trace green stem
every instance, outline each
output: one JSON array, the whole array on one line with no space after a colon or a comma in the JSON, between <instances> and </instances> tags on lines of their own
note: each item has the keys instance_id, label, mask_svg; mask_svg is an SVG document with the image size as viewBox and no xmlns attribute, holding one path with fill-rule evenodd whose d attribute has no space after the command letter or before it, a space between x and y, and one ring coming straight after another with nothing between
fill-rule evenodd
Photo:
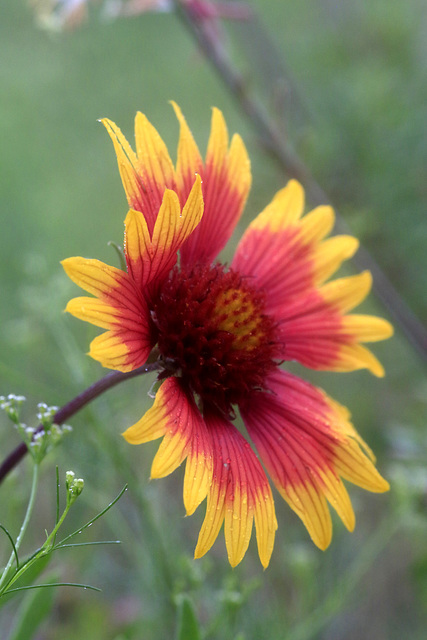
<instances>
[{"instance_id":1,"label":"green stem","mask_svg":"<svg viewBox=\"0 0 427 640\"><path fill-rule=\"evenodd\" d=\"M22 541L29 523L33 511L38 484L39 474L39 465L34 462L31 492L27 508L21 528L15 544L15 550L13 551L3 572L0 581L0 595L2 592L2 587L6 579L10 569L13 563ZM19 572L19 567L17 567L17 572Z\"/></svg>"},{"instance_id":2,"label":"green stem","mask_svg":"<svg viewBox=\"0 0 427 640\"><path fill-rule=\"evenodd\" d=\"M68 540L88 527L103 515L120 499L127 487L125 486L116 498L110 504L87 523L78 530L70 534L59 543L55 544L56 537L59 530L68 514L69 510L76 500L67 499L67 504L60 518L58 518L55 526L52 532L50 533L42 547L35 551L33 555L28 558L17 570L0 592L0 598L5 591L7 592L31 588L34 587L22 587L18 589L9 589L37 560L62 547L64 542ZM77 545L64 545L67 546L79 546ZM37 585L41 587L46 585Z\"/></svg>"},{"instance_id":3,"label":"green stem","mask_svg":"<svg viewBox=\"0 0 427 640\"><path fill-rule=\"evenodd\" d=\"M56 524L55 528L53 530L46 540L41 549L42 553L40 554L43 555L48 552L52 549L55 543L55 539L59 529L64 521L73 503L67 503L67 504L64 510L62 515Z\"/></svg>"},{"instance_id":4,"label":"green stem","mask_svg":"<svg viewBox=\"0 0 427 640\"><path fill-rule=\"evenodd\" d=\"M66 517L71 506L71 504L67 504L61 517L41 548L19 568L17 572L14 574L6 585L4 591L10 592L10 587L20 578L22 574L30 568L38 559L51 552L54 544L56 534ZM2 593L0 590L0 597Z\"/></svg>"}]
</instances>

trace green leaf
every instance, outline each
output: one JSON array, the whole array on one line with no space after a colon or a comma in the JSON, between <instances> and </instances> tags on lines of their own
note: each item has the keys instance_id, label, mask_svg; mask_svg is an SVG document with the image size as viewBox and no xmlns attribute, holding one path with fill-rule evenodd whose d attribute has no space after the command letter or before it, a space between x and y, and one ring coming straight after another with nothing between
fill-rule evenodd
<instances>
[{"instance_id":1,"label":"green leaf","mask_svg":"<svg viewBox=\"0 0 427 640\"><path fill-rule=\"evenodd\" d=\"M112 241L108 241L107 245L113 247L119 259L120 267L123 271L126 271L126 260L125 255L123 249L123 247L119 245Z\"/></svg>"},{"instance_id":2,"label":"green leaf","mask_svg":"<svg viewBox=\"0 0 427 640\"><path fill-rule=\"evenodd\" d=\"M11 535L7 529L1 523L0 525L0 529L2 529L9 539L10 542L15 556L16 564L16 568L19 568L19 559L16 547L13 539Z\"/></svg>"},{"instance_id":3,"label":"green leaf","mask_svg":"<svg viewBox=\"0 0 427 640\"><path fill-rule=\"evenodd\" d=\"M199 625L195 614L193 602L187 595L182 595L178 605L178 627L176 636L176 640L200 640L201 637Z\"/></svg>"},{"instance_id":4,"label":"green leaf","mask_svg":"<svg viewBox=\"0 0 427 640\"><path fill-rule=\"evenodd\" d=\"M111 509L121 497L127 489L127 483L117 496L100 512L94 517L81 527L70 534L63 539L55 545L54 550L63 546L65 542L79 534L84 530L89 527Z\"/></svg>"},{"instance_id":5,"label":"green leaf","mask_svg":"<svg viewBox=\"0 0 427 640\"><path fill-rule=\"evenodd\" d=\"M25 586L20 587L11 589L8 590L8 593L24 591L28 590L43 589L54 587L71 587L78 588L86 590L92 590L98 592L103 592L100 588L90 585L82 583L58 582L52 583L47 583Z\"/></svg>"},{"instance_id":6,"label":"green leaf","mask_svg":"<svg viewBox=\"0 0 427 640\"><path fill-rule=\"evenodd\" d=\"M22 604L17 613L17 621L11 634L9 640L31 640L34 636L40 626L50 613L53 606L55 594L54 589L36 589L27 594L24 598ZM57 575L51 574L46 581L49 584L53 584L57 579Z\"/></svg>"}]
</instances>

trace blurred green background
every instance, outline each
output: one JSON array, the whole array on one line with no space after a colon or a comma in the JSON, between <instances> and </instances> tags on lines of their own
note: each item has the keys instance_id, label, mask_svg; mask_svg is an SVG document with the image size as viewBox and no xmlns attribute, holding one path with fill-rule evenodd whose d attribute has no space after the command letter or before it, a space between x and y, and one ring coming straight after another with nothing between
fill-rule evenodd
<instances>
[{"instance_id":1,"label":"blurred green background","mask_svg":"<svg viewBox=\"0 0 427 640\"><path fill-rule=\"evenodd\" d=\"M62 580L87 582L102 587L103 594L67 589L57 590L47 618L34 637L47 640L80 638L122 640L173 638L177 632L179 603L186 597L193 603L202 638L324 640L425 638L427 619L427 509L426 381L421 359L398 330L393 340L373 347L388 371L385 380L374 379L366 372L347 374L303 374L351 409L356 427L377 452L379 469L392 483L391 493L378 497L350 487L357 518L356 532L349 534L336 520L332 545L324 554L313 547L301 523L276 494L279 527L271 566L263 573L253 539L244 561L233 571L227 563L222 533L206 559L191 560L204 509L184 520L181 471L166 480L148 482L150 463L157 444L131 448L118 435L142 414L151 401L146 395L152 381L141 377L112 390L72 420L74 432L45 464L37 509L25 544L28 552L40 545L55 516L55 463L84 477L87 485L66 526L78 526L109 502L127 481L131 487L119 504L86 534L86 539L121 538L121 547L61 551L50 562ZM178 128L168 100L178 101L202 150L206 145L212 104L223 109L230 132L239 131L248 146L253 168L253 189L240 226L223 257L229 261L241 231L288 179L265 153L251 127L174 14L144 14L131 19L103 20L97 4L91 6L88 20L77 29L53 34L38 28L31 7L20 1L2 5L0 25L0 142L1 244L0 277L0 393L22 393L29 399L23 417L29 422L37 401L61 405L105 373L84 355L96 330L61 313L68 299L79 292L64 275L58 261L77 254L117 263L109 240L121 243L126 204L111 143L98 118L112 118L132 141L134 113L142 109L158 128L172 151L176 147ZM424 0L360 2L258 0L252 3L262 22L227 25L225 43L254 93L280 122L283 130L352 229L388 275L402 297L420 319L426 319L427 225L427 8ZM0 489L0 522L18 532L29 488L30 464L27 459ZM20 441L4 416L0 416L0 449L2 458ZM5 639L24 597L19 596L0 612ZM364 310L387 315L372 295ZM0 538L0 565L10 553L6 540Z\"/></svg>"}]
</instances>

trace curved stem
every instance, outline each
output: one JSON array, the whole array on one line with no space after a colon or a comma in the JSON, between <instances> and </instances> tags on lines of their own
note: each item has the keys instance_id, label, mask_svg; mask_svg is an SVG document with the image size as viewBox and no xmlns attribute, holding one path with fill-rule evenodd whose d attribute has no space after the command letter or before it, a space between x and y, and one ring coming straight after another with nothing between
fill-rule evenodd
<instances>
[{"instance_id":1,"label":"curved stem","mask_svg":"<svg viewBox=\"0 0 427 640\"><path fill-rule=\"evenodd\" d=\"M25 534L34 506L35 498L38 485L39 469L39 465L34 462L32 483L30 497L25 515L19 534L16 540L15 547L11 554L11 555L0 579L0 592L15 558L17 557L17 553L21 544L23 538ZM17 566L17 571L19 571L19 566Z\"/></svg>"},{"instance_id":2,"label":"curved stem","mask_svg":"<svg viewBox=\"0 0 427 640\"><path fill-rule=\"evenodd\" d=\"M298 180L305 188L308 198L312 205L327 204L330 200L302 160L284 139L280 130L268 115L266 110L260 102L250 94L243 76L232 62L215 30L209 28L208 21L202 19L190 5L180 0L175 0L175 6L178 14L205 56L206 60L213 66L222 81L228 88L238 104L258 134L264 146L277 163L289 176ZM372 256L365 248L361 247L353 260L358 269L369 269L373 276L373 288L378 297L390 313L418 354L423 360L427 362L427 331L424 325L411 310ZM348 226L336 211L336 232L341 233L348 233Z\"/></svg>"},{"instance_id":3,"label":"curved stem","mask_svg":"<svg viewBox=\"0 0 427 640\"><path fill-rule=\"evenodd\" d=\"M124 381L140 375L154 371L161 367L160 362L152 362L132 371L125 373L114 371L108 374L96 382L65 405L56 412L53 419L54 424L62 424L86 405L106 391ZM22 443L6 457L0 467L0 484L11 470L15 468L28 451L26 444ZM35 433L39 432L43 430L43 426L39 425Z\"/></svg>"}]
</instances>

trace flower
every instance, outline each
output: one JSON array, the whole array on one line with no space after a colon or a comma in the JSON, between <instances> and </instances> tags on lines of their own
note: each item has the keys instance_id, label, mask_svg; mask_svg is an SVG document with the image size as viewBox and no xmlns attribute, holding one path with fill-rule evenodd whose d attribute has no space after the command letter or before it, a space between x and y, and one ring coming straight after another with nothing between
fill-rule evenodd
<instances>
[{"instance_id":1,"label":"flower","mask_svg":"<svg viewBox=\"0 0 427 640\"><path fill-rule=\"evenodd\" d=\"M194 555L202 557L213 544L223 523L229 561L233 567L241 561L248 547L254 521L260 561L265 568L269 564L277 526L273 497L264 467L281 495L304 523L314 543L323 550L330 544L332 529L329 502L350 531L355 527L355 516L342 478L372 492L385 492L389 486L375 468L373 454L351 424L349 412L321 390L278 366L283 362L296 361L314 370L349 371L365 368L377 376L385 375L380 362L362 343L385 339L393 334L389 322L373 316L348 313L366 297L372 284L369 272L325 282L358 248L358 240L346 235L325 239L332 229L335 214L329 206L318 207L303 217L304 193L300 183L291 180L249 226L240 241L229 269L215 260L231 235L245 205L251 182L249 158L240 136L234 135L230 145L223 114L214 108L206 157L204 162L179 107L172 103L181 127L176 168L162 139L144 115L137 113L135 125L136 153L113 121L103 120L115 146L118 164L130 208L125 221L126 272L98 261L75 257L62 262L68 277L93 296L71 299L66 310L76 317L108 330L91 341L90 355L106 367L125 372L136 369L157 353L162 364L161 383L152 408L122 435L132 445L163 438L152 465L152 478L167 476L186 460L183 495L186 512L191 515L206 497L206 512ZM243 433L233 424L238 409L263 466Z\"/></svg>"}]
</instances>

